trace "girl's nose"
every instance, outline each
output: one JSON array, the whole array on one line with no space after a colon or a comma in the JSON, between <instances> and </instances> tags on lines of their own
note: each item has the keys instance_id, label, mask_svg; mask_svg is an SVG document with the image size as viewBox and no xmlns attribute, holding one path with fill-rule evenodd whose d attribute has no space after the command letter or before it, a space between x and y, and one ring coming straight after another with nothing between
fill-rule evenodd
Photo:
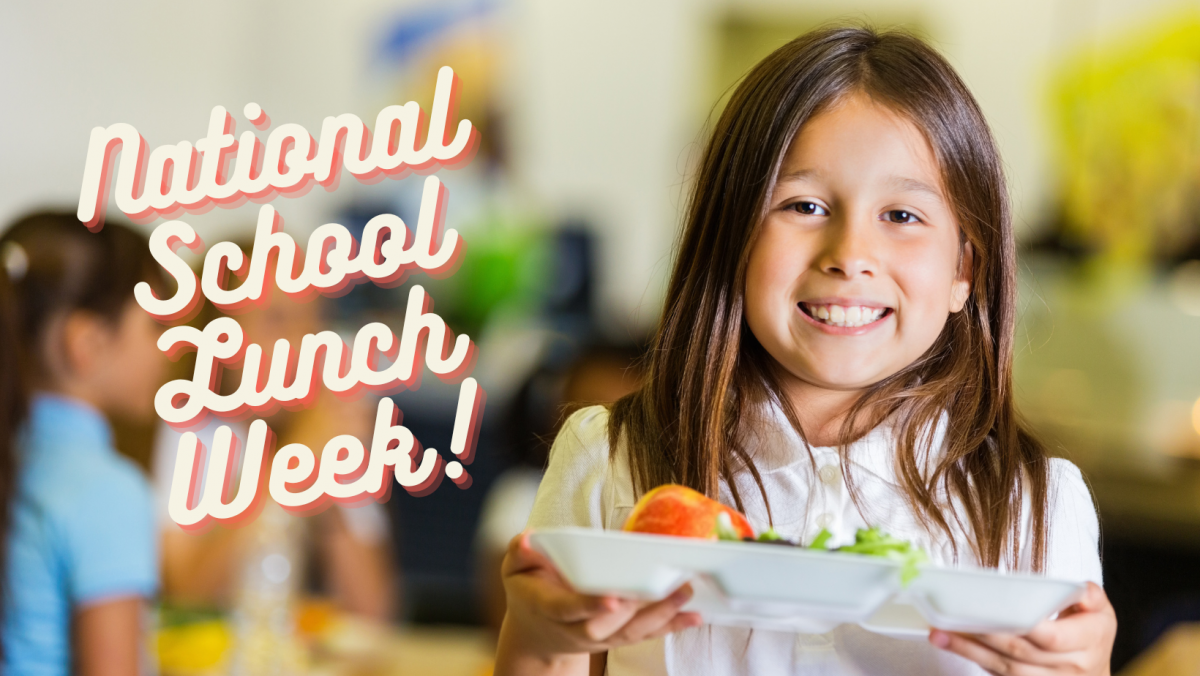
<instances>
[{"instance_id":1,"label":"girl's nose","mask_svg":"<svg viewBox=\"0 0 1200 676\"><path fill-rule=\"evenodd\" d=\"M817 262L821 270L830 275L851 279L861 276L874 276L879 265L875 256L871 229L868 224L858 222L862 219L847 219L832 225L827 230L823 250Z\"/></svg>"}]
</instances>

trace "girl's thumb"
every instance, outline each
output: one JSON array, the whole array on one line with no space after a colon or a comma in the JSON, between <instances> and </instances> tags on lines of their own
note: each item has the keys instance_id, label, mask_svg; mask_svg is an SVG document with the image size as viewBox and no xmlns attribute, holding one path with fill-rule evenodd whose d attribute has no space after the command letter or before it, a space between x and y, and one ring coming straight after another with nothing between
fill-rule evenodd
<instances>
[{"instance_id":1,"label":"girl's thumb","mask_svg":"<svg viewBox=\"0 0 1200 676\"><path fill-rule=\"evenodd\" d=\"M526 530L513 538L510 542L503 566L503 574L508 575L515 574L539 568L553 568L552 563L542 554L534 549L529 541L530 532Z\"/></svg>"},{"instance_id":2,"label":"girl's thumb","mask_svg":"<svg viewBox=\"0 0 1200 676\"><path fill-rule=\"evenodd\" d=\"M1102 608L1108 603L1106 594L1100 586L1093 582L1089 581L1084 595L1077 605L1086 611L1094 611Z\"/></svg>"},{"instance_id":3,"label":"girl's thumb","mask_svg":"<svg viewBox=\"0 0 1200 676\"><path fill-rule=\"evenodd\" d=\"M1101 609L1108 603L1106 594L1101 587L1093 582L1089 581L1086 589L1082 598L1059 615L1061 619L1078 613L1093 612Z\"/></svg>"}]
</instances>

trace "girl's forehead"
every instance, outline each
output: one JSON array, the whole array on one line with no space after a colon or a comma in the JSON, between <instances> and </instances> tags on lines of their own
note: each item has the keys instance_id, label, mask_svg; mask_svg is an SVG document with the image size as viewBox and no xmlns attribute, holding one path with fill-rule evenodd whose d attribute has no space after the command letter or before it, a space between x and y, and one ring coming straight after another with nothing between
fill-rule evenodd
<instances>
[{"instance_id":1,"label":"girl's forehead","mask_svg":"<svg viewBox=\"0 0 1200 676\"><path fill-rule=\"evenodd\" d=\"M943 194L939 169L933 149L924 133L908 116L880 103L865 94L848 94L819 112L803 124L789 145L781 165L778 181L829 181L852 176L858 184L875 184L882 189L927 191L939 197Z\"/></svg>"}]
</instances>

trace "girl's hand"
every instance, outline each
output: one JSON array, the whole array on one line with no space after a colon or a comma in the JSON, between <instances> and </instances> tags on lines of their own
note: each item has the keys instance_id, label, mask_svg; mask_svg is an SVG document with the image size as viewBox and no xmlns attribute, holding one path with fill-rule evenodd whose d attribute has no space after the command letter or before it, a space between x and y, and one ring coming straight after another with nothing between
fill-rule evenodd
<instances>
[{"instance_id":1,"label":"girl's hand","mask_svg":"<svg viewBox=\"0 0 1200 676\"><path fill-rule=\"evenodd\" d=\"M607 597L589 596L574 592L546 557L530 548L527 531L511 541L502 566L502 573L507 601L507 609L501 641L510 645L503 646L499 653L535 659L548 666L569 655L603 652L609 649L659 637L701 623L699 614L679 610L692 596L690 585L685 585L663 600L650 603ZM497 674L502 673L498 663Z\"/></svg>"},{"instance_id":2,"label":"girl's hand","mask_svg":"<svg viewBox=\"0 0 1200 676\"><path fill-rule=\"evenodd\" d=\"M1102 588L1090 581L1084 597L1077 603L1061 613L1057 619L1044 621L1024 636L1009 634L963 634L932 630L929 639L935 646L958 654L980 665L991 673L1008 676L1043 676L1074 674L1092 676L1108 676L1110 672L1110 659L1116 631L1115 613Z\"/></svg>"}]
</instances>

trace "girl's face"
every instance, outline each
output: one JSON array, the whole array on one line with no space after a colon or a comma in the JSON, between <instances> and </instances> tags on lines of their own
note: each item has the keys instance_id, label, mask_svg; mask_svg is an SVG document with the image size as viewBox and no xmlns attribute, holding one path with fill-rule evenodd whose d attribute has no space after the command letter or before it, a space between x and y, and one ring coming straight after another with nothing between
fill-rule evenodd
<instances>
[{"instance_id":1,"label":"girl's face","mask_svg":"<svg viewBox=\"0 0 1200 676\"><path fill-rule=\"evenodd\" d=\"M746 319L750 329L771 356L784 368L788 388L856 391L884 379L912 363L933 344L951 313L961 310L970 292L971 247L960 245L959 231L942 183L933 152L923 134L909 120L856 92L809 120L798 133L784 158L761 231L751 250L746 283Z\"/></svg>"},{"instance_id":2,"label":"girl's face","mask_svg":"<svg viewBox=\"0 0 1200 676\"><path fill-rule=\"evenodd\" d=\"M154 414L153 404L156 391L163 381L166 373L166 359L157 346L157 340L164 328L130 299L115 325L107 323L100 327L93 343L93 362L88 375L96 384L95 389L99 394L99 403L105 411L136 420L149 420Z\"/></svg>"}]
</instances>

